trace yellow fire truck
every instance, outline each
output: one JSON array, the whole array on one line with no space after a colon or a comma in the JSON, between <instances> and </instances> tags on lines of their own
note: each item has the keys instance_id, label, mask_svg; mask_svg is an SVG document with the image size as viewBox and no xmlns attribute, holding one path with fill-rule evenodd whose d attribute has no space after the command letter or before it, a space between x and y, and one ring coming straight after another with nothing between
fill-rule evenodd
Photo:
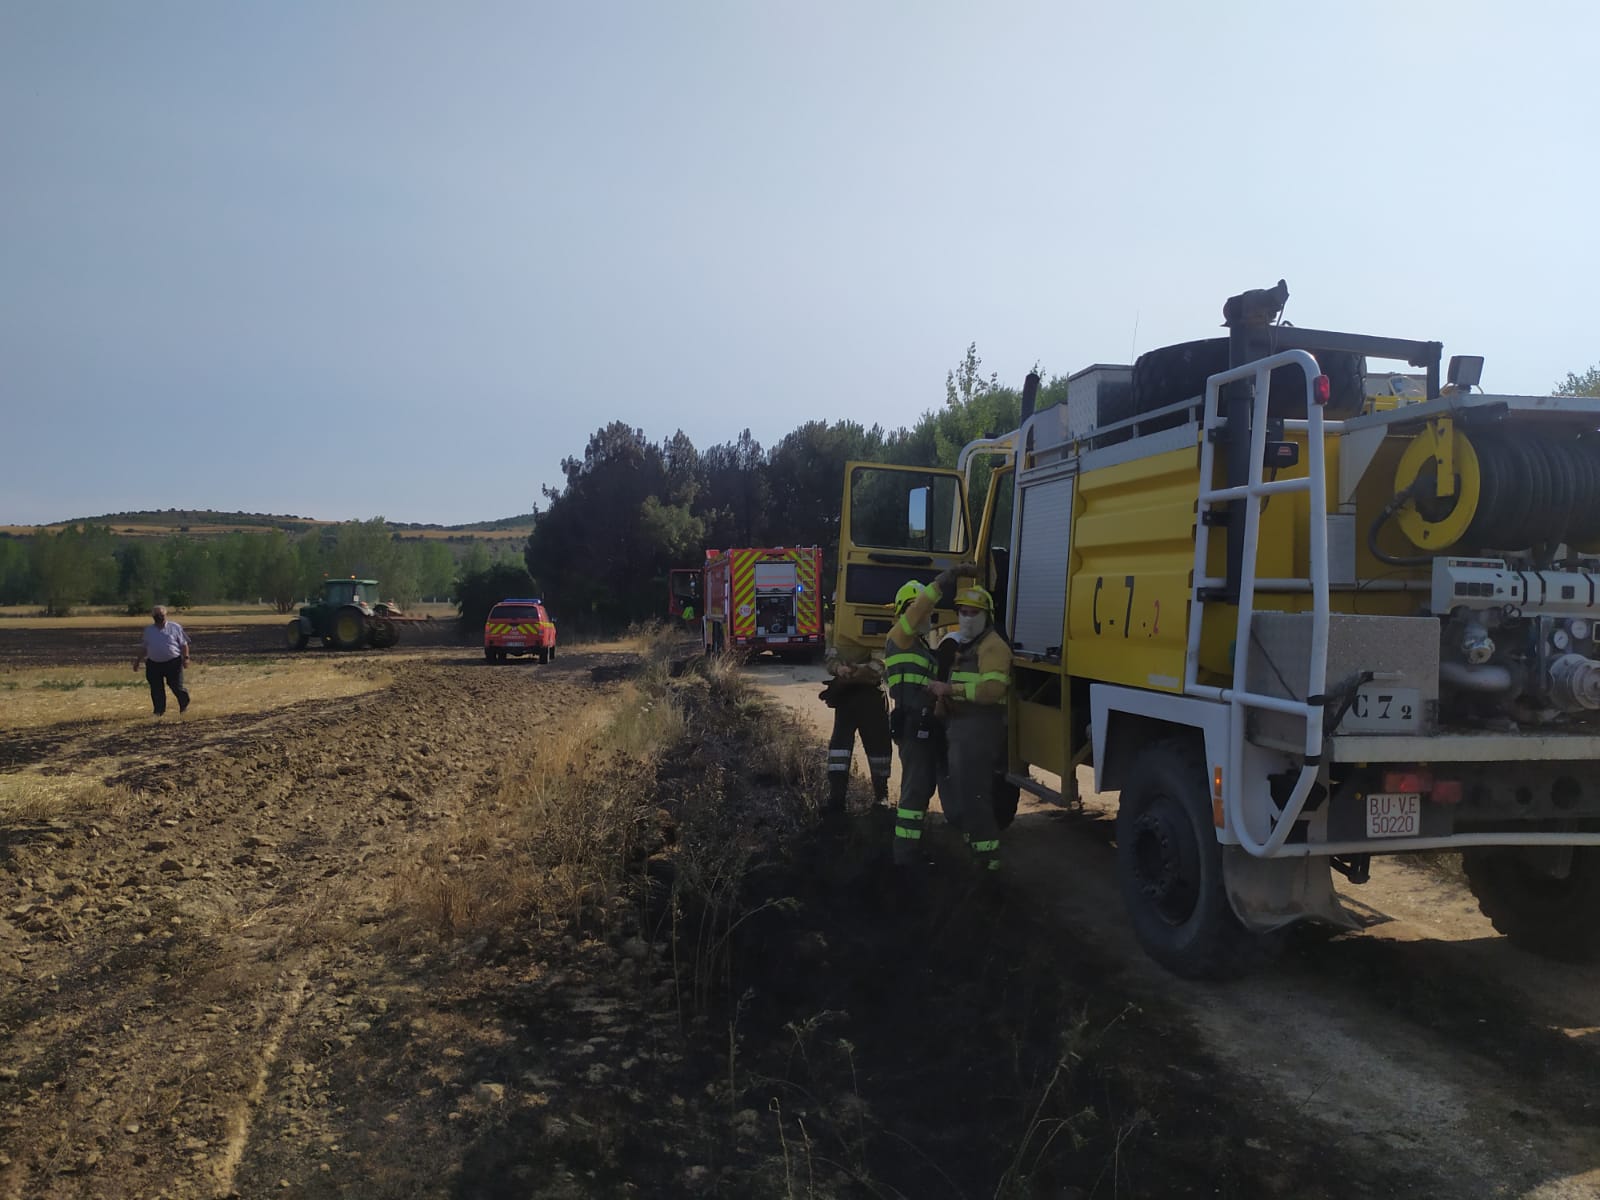
<instances>
[{"instance_id":1,"label":"yellow fire truck","mask_svg":"<svg viewBox=\"0 0 1600 1200\"><path fill-rule=\"evenodd\" d=\"M835 636L881 645L899 584L969 559L994 592L1013 650L1009 732L1011 781L1044 797L1071 796L1078 764L1092 763L1096 790L1119 793L1116 866L1131 922L1146 952L1178 975L1217 978L1246 968L1301 919L1354 927L1332 888L1332 872L1365 883L1373 855L1457 849L1482 911L1513 941L1545 956L1600 959L1600 398L1488 395L1478 386L1483 359L1454 357L1442 373L1440 343L1291 327L1279 319L1288 290L1283 282L1227 301L1228 337L1152 350L1130 366L1096 364L1069 377L1066 404L1033 413L1038 377L1030 375L1018 430L965 447L957 471L848 464L842 521ZM975 534L966 489L975 463L994 466Z\"/></svg>"}]
</instances>

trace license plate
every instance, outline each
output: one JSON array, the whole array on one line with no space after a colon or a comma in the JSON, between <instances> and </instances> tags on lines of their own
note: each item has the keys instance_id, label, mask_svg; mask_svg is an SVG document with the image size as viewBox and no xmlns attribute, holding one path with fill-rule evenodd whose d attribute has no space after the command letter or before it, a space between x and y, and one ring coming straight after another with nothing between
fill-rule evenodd
<instances>
[{"instance_id":1,"label":"license plate","mask_svg":"<svg viewBox=\"0 0 1600 1200\"><path fill-rule=\"evenodd\" d=\"M1415 732L1421 729L1421 695L1419 689L1368 684L1361 687L1339 726L1339 731L1348 733L1361 732L1388 733Z\"/></svg>"},{"instance_id":2,"label":"license plate","mask_svg":"<svg viewBox=\"0 0 1600 1200\"><path fill-rule=\"evenodd\" d=\"M515 648L520 648L524 646L524 641L520 639L515 639L513 640L507 640L504 644L505 646Z\"/></svg>"},{"instance_id":3,"label":"license plate","mask_svg":"<svg viewBox=\"0 0 1600 1200\"><path fill-rule=\"evenodd\" d=\"M1413 837L1420 835L1420 807L1421 797L1419 793L1373 793L1366 796L1366 829L1368 838Z\"/></svg>"},{"instance_id":4,"label":"license plate","mask_svg":"<svg viewBox=\"0 0 1600 1200\"><path fill-rule=\"evenodd\" d=\"M770 637L766 639L769 643L777 644L778 643L786 643L790 641L789 637L785 636L783 637Z\"/></svg>"}]
</instances>

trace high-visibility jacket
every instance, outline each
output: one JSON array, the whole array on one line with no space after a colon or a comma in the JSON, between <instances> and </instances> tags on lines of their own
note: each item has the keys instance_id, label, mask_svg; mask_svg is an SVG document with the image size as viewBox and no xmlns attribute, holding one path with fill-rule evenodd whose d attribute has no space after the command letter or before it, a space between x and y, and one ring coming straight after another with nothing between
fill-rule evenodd
<instances>
[{"instance_id":1,"label":"high-visibility jacket","mask_svg":"<svg viewBox=\"0 0 1600 1200\"><path fill-rule=\"evenodd\" d=\"M998 707L1003 710L1008 700L1010 679L1011 649L992 624L976 639L959 647L949 680L953 690L948 702L953 716L958 719L965 713Z\"/></svg>"},{"instance_id":2,"label":"high-visibility jacket","mask_svg":"<svg viewBox=\"0 0 1600 1200\"><path fill-rule=\"evenodd\" d=\"M887 637L885 652L885 682L895 708L918 714L931 703L926 687L936 676L936 660L933 652L921 636L908 637L896 626Z\"/></svg>"}]
</instances>

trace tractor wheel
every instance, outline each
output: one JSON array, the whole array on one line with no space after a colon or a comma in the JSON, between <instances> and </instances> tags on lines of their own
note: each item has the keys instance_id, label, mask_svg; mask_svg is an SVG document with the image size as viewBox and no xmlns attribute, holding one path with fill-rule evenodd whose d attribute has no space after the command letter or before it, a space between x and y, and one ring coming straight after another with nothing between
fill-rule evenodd
<instances>
[{"instance_id":1,"label":"tractor wheel","mask_svg":"<svg viewBox=\"0 0 1600 1200\"><path fill-rule=\"evenodd\" d=\"M1194 979L1225 979L1244 973L1267 946L1268 940L1246 930L1233 911L1224 888L1222 851L1214 832L1206 768L1198 748L1185 741L1167 740L1150 747L1141 755L1122 791L1116 823L1117 865L1123 897L1139 941L1150 957L1178 976Z\"/></svg>"},{"instance_id":2,"label":"tractor wheel","mask_svg":"<svg viewBox=\"0 0 1600 1200\"><path fill-rule=\"evenodd\" d=\"M1463 855L1463 869L1481 911L1513 944L1542 956L1570 962L1600 962L1600 846L1572 847L1569 869L1563 878L1541 869L1537 859L1518 847L1492 847L1469 849Z\"/></svg>"},{"instance_id":3,"label":"tractor wheel","mask_svg":"<svg viewBox=\"0 0 1600 1200\"><path fill-rule=\"evenodd\" d=\"M355 605L348 605L339 609L332 617L331 640L335 648L343 650L359 649L367 643L369 635L368 617Z\"/></svg>"},{"instance_id":4,"label":"tractor wheel","mask_svg":"<svg viewBox=\"0 0 1600 1200\"><path fill-rule=\"evenodd\" d=\"M396 645L399 639L399 628L391 621L382 617L375 617L371 625L371 644L377 648L388 648Z\"/></svg>"},{"instance_id":5,"label":"tractor wheel","mask_svg":"<svg viewBox=\"0 0 1600 1200\"><path fill-rule=\"evenodd\" d=\"M289 649L298 651L304 649L309 639L302 626L298 617L288 623L286 634L286 642Z\"/></svg>"}]
</instances>

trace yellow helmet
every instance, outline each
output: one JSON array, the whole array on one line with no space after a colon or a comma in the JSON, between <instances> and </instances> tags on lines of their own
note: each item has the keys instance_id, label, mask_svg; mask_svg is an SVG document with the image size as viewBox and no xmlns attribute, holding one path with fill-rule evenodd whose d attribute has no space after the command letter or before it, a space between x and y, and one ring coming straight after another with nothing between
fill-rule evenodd
<instances>
[{"instance_id":1,"label":"yellow helmet","mask_svg":"<svg viewBox=\"0 0 1600 1200\"><path fill-rule=\"evenodd\" d=\"M954 600L954 607L959 608L965 607L981 609L992 617L994 611L992 598L989 592L981 586L973 586L958 591Z\"/></svg>"},{"instance_id":2,"label":"yellow helmet","mask_svg":"<svg viewBox=\"0 0 1600 1200\"><path fill-rule=\"evenodd\" d=\"M902 610L919 598L924 590L924 585L918 581L912 580L903 584L897 592L895 599L895 606L897 610Z\"/></svg>"}]
</instances>

